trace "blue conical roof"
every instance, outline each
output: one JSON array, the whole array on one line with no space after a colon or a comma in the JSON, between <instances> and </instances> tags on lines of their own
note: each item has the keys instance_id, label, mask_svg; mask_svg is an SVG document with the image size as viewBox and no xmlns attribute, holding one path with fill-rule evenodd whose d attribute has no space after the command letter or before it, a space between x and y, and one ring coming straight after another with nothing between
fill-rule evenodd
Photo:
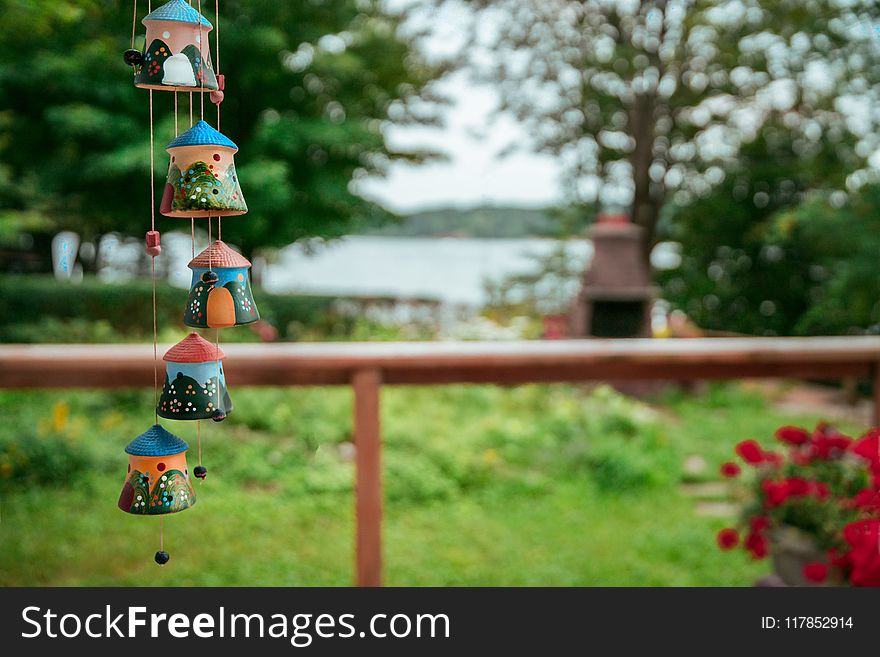
<instances>
[{"instance_id":1,"label":"blue conical roof","mask_svg":"<svg viewBox=\"0 0 880 657\"><path fill-rule=\"evenodd\" d=\"M200 120L189 129L178 136L167 145L166 150L177 147L199 145L214 145L226 147L238 150L237 145L227 137L212 127L203 120Z\"/></svg>"},{"instance_id":2,"label":"blue conical roof","mask_svg":"<svg viewBox=\"0 0 880 657\"><path fill-rule=\"evenodd\" d=\"M212 29L211 23L195 9L184 0L172 0L166 4L159 7L147 15L142 22L151 21L171 21L206 25Z\"/></svg>"},{"instance_id":3,"label":"blue conical roof","mask_svg":"<svg viewBox=\"0 0 880 657\"><path fill-rule=\"evenodd\" d=\"M145 432L130 442L125 449L126 453L137 456L164 456L176 454L186 451L189 447L187 443L180 438L166 430L158 424L155 424Z\"/></svg>"}]
</instances>

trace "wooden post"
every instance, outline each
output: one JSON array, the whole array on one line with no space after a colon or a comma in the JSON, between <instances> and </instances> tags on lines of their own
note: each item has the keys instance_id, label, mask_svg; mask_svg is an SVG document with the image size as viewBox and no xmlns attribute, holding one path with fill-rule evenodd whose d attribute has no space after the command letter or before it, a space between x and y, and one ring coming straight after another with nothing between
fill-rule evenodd
<instances>
[{"instance_id":1,"label":"wooden post","mask_svg":"<svg viewBox=\"0 0 880 657\"><path fill-rule=\"evenodd\" d=\"M356 448L356 586L381 586L382 569L381 536L382 489L381 475L380 396L381 374L378 369L363 369L354 371L351 381L354 393L354 437Z\"/></svg>"},{"instance_id":2,"label":"wooden post","mask_svg":"<svg viewBox=\"0 0 880 657\"><path fill-rule=\"evenodd\" d=\"M880 426L880 362L878 362L873 364L873 402L872 425L876 427Z\"/></svg>"}]
</instances>

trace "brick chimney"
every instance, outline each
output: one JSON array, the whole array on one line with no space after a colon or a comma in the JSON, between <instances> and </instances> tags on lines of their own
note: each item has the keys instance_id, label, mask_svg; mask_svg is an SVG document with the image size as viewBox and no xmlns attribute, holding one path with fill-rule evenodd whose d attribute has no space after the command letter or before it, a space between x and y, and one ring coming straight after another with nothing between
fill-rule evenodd
<instances>
[{"instance_id":1,"label":"brick chimney","mask_svg":"<svg viewBox=\"0 0 880 657\"><path fill-rule=\"evenodd\" d=\"M650 312L655 293L648 268L642 254L642 228L632 223L628 214L601 213L588 232L594 248L592 261L584 276L582 286L574 305L571 318L572 337L649 337L651 333Z\"/></svg>"}]
</instances>

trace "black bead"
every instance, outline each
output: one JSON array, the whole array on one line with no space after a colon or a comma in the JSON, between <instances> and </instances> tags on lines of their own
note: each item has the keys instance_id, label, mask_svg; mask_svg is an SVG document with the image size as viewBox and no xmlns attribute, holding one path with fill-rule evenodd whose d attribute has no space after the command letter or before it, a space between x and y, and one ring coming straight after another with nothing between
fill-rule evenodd
<instances>
[{"instance_id":1,"label":"black bead","mask_svg":"<svg viewBox=\"0 0 880 657\"><path fill-rule=\"evenodd\" d=\"M200 479L205 479L207 472L207 468L203 466L199 465L194 468L194 476Z\"/></svg>"},{"instance_id":2,"label":"black bead","mask_svg":"<svg viewBox=\"0 0 880 657\"><path fill-rule=\"evenodd\" d=\"M136 66L142 64L143 58L141 52L135 49L129 49L124 52L123 56L125 63L131 66Z\"/></svg>"},{"instance_id":3,"label":"black bead","mask_svg":"<svg viewBox=\"0 0 880 657\"><path fill-rule=\"evenodd\" d=\"M211 419L216 422L222 422L226 417L226 412L220 409L218 409L212 413Z\"/></svg>"},{"instance_id":4,"label":"black bead","mask_svg":"<svg viewBox=\"0 0 880 657\"><path fill-rule=\"evenodd\" d=\"M210 284L216 283L219 279L219 276L213 271L208 271L203 274L201 278L203 282Z\"/></svg>"},{"instance_id":5,"label":"black bead","mask_svg":"<svg viewBox=\"0 0 880 657\"><path fill-rule=\"evenodd\" d=\"M168 552L162 551L160 550L155 553L155 560L157 564L162 565L166 564L170 560L170 556Z\"/></svg>"}]
</instances>

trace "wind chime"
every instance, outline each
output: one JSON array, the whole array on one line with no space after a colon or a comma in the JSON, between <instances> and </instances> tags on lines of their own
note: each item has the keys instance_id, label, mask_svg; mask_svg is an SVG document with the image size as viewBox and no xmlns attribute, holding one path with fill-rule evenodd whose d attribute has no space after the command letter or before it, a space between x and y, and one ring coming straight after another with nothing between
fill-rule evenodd
<instances>
[{"instance_id":1,"label":"wind chime","mask_svg":"<svg viewBox=\"0 0 880 657\"><path fill-rule=\"evenodd\" d=\"M225 356L220 347L219 329L251 323L259 319L249 281L250 262L221 241L222 217L246 214L247 208L234 166L235 143L219 132L220 106L224 97L225 79L219 72L219 0L215 0L215 28L202 14L201 1L172 0L154 10L147 0L147 15L141 20L146 29L143 52L134 48L139 3L134 0L131 46L124 54L125 62L134 68L134 86L148 90L150 142L150 229L146 234L146 251L151 259L155 408L153 425L124 448L129 457L128 473L117 506L128 513L159 517L159 547L154 560L162 566L171 558L164 548L164 515L188 509L197 502L186 460L187 443L161 426L158 418L196 421L199 461L192 474L203 480L208 470L202 465L201 420L222 421L232 410L222 362ZM168 91L174 94L175 138L165 147L170 157L168 175L160 206L161 215L190 219L193 279L184 314L184 323L193 328L215 329L213 344L194 331L164 354L165 378L160 391L157 337L155 258L161 254L161 239L156 227L154 161L153 91ZM178 133L178 93L189 93L189 130ZM196 219L206 219L210 246L197 256L195 252ZM205 122L205 93L217 108L216 129ZM208 32L215 30L216 74L212 65ZM198 94L199 120L194 122L196 102L193 94ZM214 217L217 223L217 241L212 240Z\"/></svg>"}]
</instances>

